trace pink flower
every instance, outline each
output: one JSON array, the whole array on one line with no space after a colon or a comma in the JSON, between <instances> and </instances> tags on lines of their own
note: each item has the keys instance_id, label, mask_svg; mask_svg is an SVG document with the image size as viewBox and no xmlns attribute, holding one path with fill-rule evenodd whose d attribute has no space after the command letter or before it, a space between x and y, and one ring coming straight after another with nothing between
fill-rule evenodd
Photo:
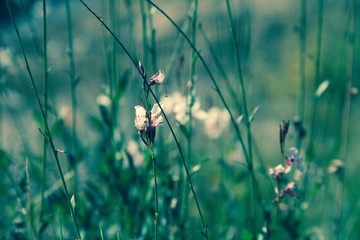
<instances>
[{"instance_id":1,"label":"pink flower","mask_svg":"<svg viewBox=\"0 0 360 240\"><path fill-rule=\"evenodd\" d=\"M293 181L291 182L289 182L284 189L280 194L279 197L281 198L285 196L286 195L287 195L293 198L297 198L297 196L295 190L295 182Z\"/></svg>"},{"instance_id":2,"label":"pink flower","mask_svg":"<svg viewBox=\"0 0 360 240\"><path fill-rule=\"evenodd\" d=\"M272 168L269 169L269 174L273 176L274 178L278 179L282 177L283 175L288 173L291 169L291 168L287 166L285 167L281 164L277 165L276 167Z\"/></svg>"},{"instance_id":3,"label":"pink flower","mask_svg":"<svg viewBox=\"0 0 360 240\"><path fill-rule=\"evenodd\" d=\"M299 151L294 147L290 148L288 151L287 157L286 155L285 160L285 164L290 167L295 163L296 166L298 170L302 172L304 169L304 167L302 165L303 159L300 155Z\"/></svg>"},{"instance_id":4,"label":"pink flower","mask_svg":"<svg viewBox=\"0 0 360 240\"><path fill-rule=\"evenodd\" d=\"M150 85L157 83L158 84L162 84L165 78L165 76L164 71L160 70L158 71L160 72L158 72L151 77L150 80Z\"/></svg>"}]
</instances>

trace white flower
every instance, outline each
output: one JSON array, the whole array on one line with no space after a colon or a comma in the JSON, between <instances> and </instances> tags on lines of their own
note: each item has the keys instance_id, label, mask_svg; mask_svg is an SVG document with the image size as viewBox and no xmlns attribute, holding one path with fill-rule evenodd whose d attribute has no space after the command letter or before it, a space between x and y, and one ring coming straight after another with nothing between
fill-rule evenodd
<instances>
[{"instance_id":1,"label":"white flower","mask_svg":"<svg viewBox=\"0 0 360 240\"><path fill-rule=\"evenodd\" d=\"M112 106L111 105L111 100L109 96L105 94L101 94L97 97L96 101L99 106L108 107Z\"/></svg>"},{"instance_id":2,"label":"white flower","mask_svg":"<svg viewBox=\"0 0 360 240\"><path fill-rule=\"evenodd\" d=\"M160 106L158 104L154 104L154 105L151 111L151 125L152 127L156 127L163 123L163 116L162 118L161 113L162 113L160 107L161 105L161 108L163 108L163 104L160 102Z\"/></svg>"},{"instance_id":3,"label":"white flower","mask_svg":"<svg viewBox=\"0 0 360 240\"><path fill-rule=\"evenodd\" d=\"M146 111L143 107L138 105L138 106L133 107L135 108L135 127L140 131L145 130L149 125L148 119L146 115Z\"/></svg>"},{"instance_id":4,"label":"white flower","mask_svg":"<svg viewBox=\"0 0 360 240\"><path fill-rule=\"evenodd\" d=\"M291 168L286 166L285 168L282 164L277 165L276 167L272 168L269 169L269 174L273 176L273 177L278 179L282 177L282 175L286 174L290 172Z\"/></svg>"},{"instance_id":5,"label":"white flower","mask_svg":"<svg viewBox=\"0 0 360 240\"><path fill-rule=\"evenodd\" d=\"M171 95L162 99L163 102L165 102L165 106L164 111L167 113L173 113L175 114L175 118L180 124L185 125L189 120L189 102L186 97L182 95L178 92L176 92ZM194 105L192 107L192 117L198 120L204 120L206 117L206 112L202 111L200 107L200 103L199 101L195 101Z\"/></svg>"},{"instance_id":6,"label":"white flower","mask_svg":"<svg viewBox=\"0 0 360 240\"><path fill-rule=\"evenodd\" d=\"M158 83L156 84L162 84L165 78L165 76L164 71L160 70L158 71L160 72L158 72L151 77L150 80L150 84Z\"/></svg>"},{"instance_id":7,"label":"white flower","mask_svg":"<svg viewBox=\"0 0 360 240\"><path fill-rule=\"evenodd\" d=\"M150 116L148 116L146 110L142 106L138 105L134 107L135 109L135 127L140 131L147 130L150 126L155 128L156 127L163 123L163 118L161 115L161 110L158 104L155 104L152 109L150 113ZM161 106L162 108L162 102L161 104L160 102ZM149 124L149 120L150 118L150 122Z\"/></svg>"},{"instance_id":8,"label":"white flower","mask_svg":"<svg viewBox=\"0 0 360 240\"><path fill-rule=\"evenodd\" d=\"M304 169L304 167L302 165L303 159L300 154L298 150L294 147L291 147L288 151L288 153L285 159L286 165L290 166L291 167L294 162L298 170L302 172Z\"/></svg>"},{"instance_id":9,"label":"white flower","mask_svg":"<svg viewBox=\"0 0 360 240\"><path fill-rule=\"evenodd\" d=\"M230 120L230 116L228 112L224 109L222 110L216 107L211 107L213 108L210 108L204 121L204 130L207 135L211 138L218 138L229 124Z\"/></svg>"}]
</instances>

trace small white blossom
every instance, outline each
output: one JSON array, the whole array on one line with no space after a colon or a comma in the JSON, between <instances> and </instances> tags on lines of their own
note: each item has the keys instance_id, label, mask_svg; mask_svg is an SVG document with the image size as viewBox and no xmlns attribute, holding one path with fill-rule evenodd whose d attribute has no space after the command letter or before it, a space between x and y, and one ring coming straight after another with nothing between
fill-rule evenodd
<instances>
[{"instance_id":1,"label":"small white blossom","mask_svg":"<svg viewBox=\"0 0 360 240\"><path fill-rule=\"evenodd\" d=\"M150 126L155 128L156 127L163 123L163 118L161 115L161 110L158 104L155 104L152 109L150 113L150 116L148 116L146 111L145 108L139 105L135 106L135 127L140 131L146 130L146 129L150 127ZM161 106L163 105L160 102ZM150 117L150 121L149 123L149 119Z\"/></svg>"},{"instance_id":2,"label":"small white blossom","mask_svg":"<svg viewBox=\"0 0 360 240\"><path fill-rule=\"evenodd\" d=\"M205 119L204 120L204 130L207 135L211 138L218 138L223 132L229 124L230 120L230 116L228 112L224 109L223 110L216 107L211 107L213 108L210 108Z\"/></svg>"},{"instance_id":3,"label":"small white blossom","mask_svg":"<svg viewBox=\"0 0 360 240\"><path fill-rule=\"evenodd\" d=\"M185 125L189 120L189 102L188 102L186 97L182 95L178 92L176 92L171 95L162 99L162 100L165 104L165 106L164 111L167 113L171 113L175 114L175 118L180 124ZM202 111L200 107L200 102L196 100L192 108L192 115L194 119L200 120L204 120L206 117L206 112Z\"/></svg>"},{"instance_id":4,"label":"small white blossom","mask_svg":"<svg viewBox=\"0 0 360 240\"><path fill-rule=\"evenodd\" d=\"M145 130L149 125L148 119L146 115L146 111L143 107L138 105L138 106L133 107L135 108L135 127L140 131Z\"/></svg>"}]
</instances>

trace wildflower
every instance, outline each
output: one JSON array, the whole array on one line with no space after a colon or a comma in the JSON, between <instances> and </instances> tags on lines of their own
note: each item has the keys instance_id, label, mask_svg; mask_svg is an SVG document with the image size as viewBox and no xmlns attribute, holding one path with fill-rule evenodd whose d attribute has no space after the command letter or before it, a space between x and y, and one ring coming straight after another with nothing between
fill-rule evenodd
<instances>
[{"instance_id":1,"label":"wildflower","mask_svg":"<svg viewBox=\"0 0 360 240\"><path fill-rule=\"evenodd\" d=\"M128 157L128 161L124 163L129 165L133 164L135 167L139 167L143 165L144 156L143 155L139 148L139 146L135 141L131 140L127 143L126 152Z\"/></svg>"},{"instance_id":2,"label":"wildflower","mask_svg":"<svg viewBox=\"0 0 360 240\"><path fill-rule=\"evenodd\" d=\"M291 182L289 182L286 186L283 191L282 190L279 196L281 198L285 196L286 195L287 195L293 198L297 198L297 196L295 190L295 182L293 181Z\"/></svg>"},{"instance_id":3,"label":"wildflower","mask_svg":"<svg viewBox=\"0 0 360 240\"><path fill-rule=\"evenodd\" d=\"M135 127L140 131L146 130L149 127L156 127L162 123L163 123L163 119L161 115L161 110L158 104L155 104L152 109L150 113L150 117L149 117L145 109L141 106L135 106Z\"/></svg>"},{"instance_id":4,"label":"wildflower","mask_svg":"<svg viewBox=\"0 0 360 240\"><path fill-rule=\"evenodd\" d=\"M162 84L164 82L165 76L164 71L160 70L159 70L159 72L158 72L151 77L150 80L150 85L152 85L156 83L158 84Z\"/></svg>"},{"instance_id":5,"label":"wildflower","mask_svg":"<svg viewBox=\"0 0 360 240\"><path fill-rule=\"evenodd\" d=\"M330 174L334 174L339 180L343 180L344 176L345 165L343 161L338 159L333 159L335 160L332 160L328 168L328 173Z\"/></svg>"},{"instance_id":6,"label":"wildflower","mask_svg":"<svg viewBox=\"0 0 360 240\"><path fill-rule=\"evenodd\" d=\"M302 165L303 159L300 155L298 150L294 147L290 148L288 151L287 157L286 155L285 160L286 165L291 167L293 164L294 162L298 170L302 172L304 169L304 167Z\"/></svg>"},{"instance_id":7,"label":"wildflower","mask_svg":"<svg viewBox=\"0 0 360 240\"><path fill-rule=\"evenodd\" d=\"M285 167L281 164L280 164L273 168L270 168L268 172L270 172L268 173L274 177L274 178L279 179L285 174L288 174L286 173L290 172L291 168L287 166Z\"/></svg>"},{"instance_id":8,"label":"wildflower","mask_svg":"<svg viewBox=\"0 0 360 240\"><path fill-rule=\"evenodd\" d=\"M163 123L163 119L161 115L161 110L159 105L155 104L151 110L150 112L147 112L145 108L139 105L134 107L135 109L135 126L138 130L139 136L140 134L144 142L148 145L148 144L152 144L155 137L155 128L161 124ZM143 138L144 133L146 136L147 141L146 142ZM162 108L162 103L160 103L160 104Z\"/></svg>"},{"instance_id":9,"label":"wildflower","mask_svg":"<svg viewBox=\"0 0 360 240\"><path fill-rule=\"evenodd\" d=\"M10 49L0 48L0 67L8 67L13 65L13 60L12 53Z\"/></svg>"},{"instance_id":10,"label":"wildflower","mask_svg":"<svg viewBox=\"0 0 360 240\"><path fill-rule=\"evenodd\" d=\"M228 113L225 109L223 110L220 109L216 107L213 107L209 109L209 110L204 121L204 128L205 132L209 137L214 139L219 137L223 132L228 125L229 125L230 117Z\"/></svg>"},{"instance_id":11,"label":"wildflower","mask_svg":"<svg viewBox=\"0 0 360 240\"><path fill-rule=\"evenodd\" d=\"M182 95L178 92L176 92L161 100L165 103L165 105L164 111L167 113L173 113L175 114L175 118L180 124L185 125L189 120L189 111L188 113L189 108L187 98ZM192 107L192 115L195 119L199 120L203 120L206 118L206 114L200 107L200 102L196 100Z\"/></svg>"},{"instance_id":12,"label":"wildflower","mask_svg":"<svg viewBox=\"0 0 360 240\"><path fill-rule=\"evenodd\" d=\"M105 94L101 94L97 97L96 101L99 106L108 107L112 106L111 105L111 100L109 96Z\"/></svg>"}]
</instances>

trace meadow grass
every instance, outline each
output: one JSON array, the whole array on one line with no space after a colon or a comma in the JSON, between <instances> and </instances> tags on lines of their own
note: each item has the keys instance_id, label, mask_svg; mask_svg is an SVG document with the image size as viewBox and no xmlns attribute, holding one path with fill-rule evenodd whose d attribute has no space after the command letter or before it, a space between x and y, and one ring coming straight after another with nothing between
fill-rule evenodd
<instances>
[{"instance_id":1,"label":"meadow grass","mask_svg":"<svg viewBox=\"0 0 360 240\"><path fill-rule=\"evenodd\" d=\"M1 104L0 173L1 204L0 239L348 239L357 239L360 233L357 229L360 196L356 186L359 150L355 147L360 134L357 91L359 84L358 4L356 0L337 2L299 0L295 3L254 3L248 0L204 1L193 0L172 2L144 0L132 1L110 0L97 3L83 0L58 2L41 0L28 7L5 0L10 18L0 36L0 90Z\"/></svg>"}]
</instances>

